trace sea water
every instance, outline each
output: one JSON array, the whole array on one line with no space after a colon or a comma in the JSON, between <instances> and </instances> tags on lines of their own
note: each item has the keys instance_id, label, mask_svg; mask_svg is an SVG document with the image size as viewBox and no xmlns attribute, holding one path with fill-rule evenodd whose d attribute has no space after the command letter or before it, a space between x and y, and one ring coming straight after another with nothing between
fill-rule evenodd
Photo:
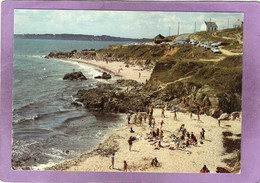
<instances>
[{"instance_id":1,"label":"sea water","mask_svg":"<svg viewBox=\"0 0 260 183\"><path fill-rule=\"evenodd\" d=\"M14 39L14 46L13 75L13 110L12 133L13 137L12 146L12 161L14 170L18 162L31 169L38 170L76 157L91 150L102 141L106 132L111 129L116 128L123 124L125 120L122 115L90 111L82 107L76 107L71 103L76 100L73 96L81 89L88 89L96 87L100 82L113 83L119 77L113 76L112 80L107 81L95 80L94 77L102 74L103 71L90 65L70 61L55 59L46 59L43 57L54 51L67 51L89 49L93 48L98 49L107 47L112 44L118 44L118 42L101 42L60 40ZM62 80L64 75L73 71L73 70L82 72L88 79L83 81L72 81Z\"/></svg>"}]
</instances>

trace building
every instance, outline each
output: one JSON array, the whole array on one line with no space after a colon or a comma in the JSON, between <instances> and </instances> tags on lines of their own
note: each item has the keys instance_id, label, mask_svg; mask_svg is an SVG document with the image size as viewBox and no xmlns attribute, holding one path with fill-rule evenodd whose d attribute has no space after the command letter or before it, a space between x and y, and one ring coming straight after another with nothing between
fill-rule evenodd
<instances>
[{"instance_id":1,"label":"building","mask_svg":"<svg viewBox=\"0 0 260 183\"><path fill-rule=\"evenodd\" d=\"M218 30L218 26L217 26L216 22L214 22L208 21L210 22L205 21L204 22L201 27L200 30L201 31L214 31Z\"/></svg>"},{"instance_id":2,"label":"building","mask_svg":"<svg viewBox=\"0 0 260 183\"><path fill-rule=\"evenodd\" d=\"M234 29L235 28L243 27L243 20L242 22L239 18L233 25Z\"/></svg>"},{"instance_id":3,"label":"building","mask_svg":"<svg viewBox=\"0 0 260 183\"><path fill-rule=\"evenodd\" d=\"M160 34L158 35L154 38L154 42L158 44L159 43L163 42L163 41L165 37Z\"/></svg>"}]
</instances>

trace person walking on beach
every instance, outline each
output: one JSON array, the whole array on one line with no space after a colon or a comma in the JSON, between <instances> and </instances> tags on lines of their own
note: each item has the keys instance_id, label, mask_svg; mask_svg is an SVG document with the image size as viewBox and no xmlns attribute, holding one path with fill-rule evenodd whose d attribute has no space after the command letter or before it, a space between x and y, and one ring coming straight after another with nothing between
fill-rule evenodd
<instances>
[{"instance_id":1,"label":"person walking on beach","mask_svg":"<svg viewBox=\"0 0 260 183\"><path fill-rule=\"evenodd\" d=\"M152 126L153 130L155 126L155 119L153 117Z\"/></svg>"},{"instance_id":2,"label":"person walking on beach","mask_svg":"<svg viewBox=\"0 0 260 183\"><path fill-rule=\"evenodd\" d=\"M176 107L173 107L174 118L173 116L174 120L178 121L177 120L177 118Z\"/></svg>"},{"instance_id":3,"label":"person walking on beach","mask_svg":"<svg viewBox=\"0 0 260 183\"><path fill-rule=\"evenodd\" d=\"M202 132L201 130L200 135L201 139L205 139L205 134L204 136L205 132L204 128L202 128Z\"/></svg>"},{"instance_id":4,"label":"person walking on beach","mask_svg":"<svg viewBox=\"0 0 260 183\"><path fill-rule=\"evenodd\" d=\"M200 119L200 108L201 107L197 106L197 112L198 122Z\"/></svg>"},{"instance_id":5,"label":"person walking on beach","mask_svg":"<svg viewBox=\"0 0 260 183\"><path fill-rule=\"evenodd\" d=\"M152 123L152 119L149 115L149 127L151 127Z\"/></svg>"},{"instance_id":6,"label":"person walking on beach","mask_svg":"<svg viewBox=\"0 0 260 183\"><path fill-rule=\"evenodd\" d=\"M139 71L139 79L141 77L141 73Z\"/></svg>"},{"instance_id":7,"label":"person walking on beach","mask_svg":"<svg viewBox=\"0 0 260 183\"><path fill-rule=\"evenodd\" d=\"M161 122L161 130L164 123L163 119Z\"/></svg>"},{"instance_id":8,"label":"person walking on beach","mask_svg":"<svg viewBox=\"0 0 260 183\"><path fill-rule=\"evenodd\" d=\"M123 171L126 172L127 172L127 168L128 166L126 161L124 161L124 166Z\"/></svg>"},{"instance_id":9,"label":"person walking on beach","mask_svg":"<svg viewBox=\"0 0 260 183\"><path fill-rule=\"evenodd\" d=\"M153 115L153 107L151 107L150 112L151 115Z\"/></svg>"},{"instance_id":10,"label":"person walking on beach","mask_svg":"<svg viewBox=\"0 0 260 183\"><path fill-rule=\"evenodd\" d=\"M135 113L134 119L134 123L136 126L137 116Z\"/></svg>"},{"instance_id":11,"label":"person walking on beach","mask_svg":"<svg viewBox=\"0 0 260 183\"><path fill-rule=\"evenodd\" d=\"M140 119L139 117L140 123L141 126L142 124L142 115L140 113Z\"/></svg>"},{"instance_id":12,"label":"person walking on beach","mask_svg":"<svg viewBox=\"0 0 260 183\"><path fill-rule=\"evenodd\" d=\"M129 150L130 152L132 147L133 141L132 140L132 136L131 135L128 141L129 146Z\"/></svg>"},{"instance_id":13,"label":"person walking on beach","mask_svg":"<svg viewBox=\"0 0 260 183\"><path fill-rule=\"evenodd\" d=\"M165 113L164 115L165 109L163 107L161 110L161 117L165 118Z\"/></svg>"},{"instance_id":14,"label":"person walking on beach","mask_svg":"<svg viewBox=\"0 0 260 183\"><path fill-rule=\"evenodd\" d=\"M144 117L144 121L146 124L146 119L147 117L145 112Z\"/></svg>"},{"instance_id":15,"label":"person walking on beach","mask_svg":"<svg viewBox=\"0 0 260 183\"><path fill-rule=\"evenodd\" d=\"M109 167L111 170L111 166L113 170L114 168L114 159L115 153L113 153L111 157L111 163L112 163L110 167Z\"/></svg>"},{"instance_id":16,"label":"person walking on beach","mask_svg":"<svg viewBox=\"0 0 260 183\"><path fill-rule=\"evenodd\" d=\"M128 124L130 124L131 114L129 112L127 115Z\"/></svg>"}]
</instances>

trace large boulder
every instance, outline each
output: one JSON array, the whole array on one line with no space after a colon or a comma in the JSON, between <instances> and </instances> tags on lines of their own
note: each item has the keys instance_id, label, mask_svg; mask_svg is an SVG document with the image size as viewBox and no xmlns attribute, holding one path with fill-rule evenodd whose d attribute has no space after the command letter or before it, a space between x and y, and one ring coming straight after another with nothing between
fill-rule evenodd
<instances>
[{"instance_id":1,"label":"large boulder","mask_svg":"<svg viewBox=\"0 0 260 183\"><path fill-rule=\"evenodd\" d=\"M93 78L97 79L111 79L112 78L110 74L105 72L103 72L102 76L97 76Z\"/></svg>"},{"instance_id":2,"label":"large boulder","mask_svg":"<svg viewBox=\"0 0 260 183\"><path fill-rule=\"evenodd\" d=\"M87 79L83 74L82 72L73 72L71 73L64 74L66 75L63 77L63 80L87 80Z\"/></svg>"}]
</instances>

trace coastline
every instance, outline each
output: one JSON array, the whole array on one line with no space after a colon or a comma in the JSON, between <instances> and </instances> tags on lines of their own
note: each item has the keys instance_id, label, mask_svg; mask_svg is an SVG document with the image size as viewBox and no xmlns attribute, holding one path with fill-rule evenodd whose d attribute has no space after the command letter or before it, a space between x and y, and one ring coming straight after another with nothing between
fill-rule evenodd
<instances>
[{"instance_id":1,"label":"coastline","mask_svg":"<svg viewBox=\"0 0 260 183\"><path fill-rule=\"evenodd\" d=\"M140 83L144 83L150 78L152 71L153 70L144 70L141 66L135 65L134 66L130 65L128 66L130 67L125 67L125 66L124 62L110 62L106 63L105 61L97 60L89 60L79 59L74 58L68 60L73 61L80 63L88 64L94 66L95 66L105 71L111 72L115 75L121 76L124 79L131 79L135 80ZM140 72L140 77L139 75Z\"/></svg>"},{"instance_id":2,"label":"coastline","mask_svg":"<svg viewBox=\"0 0 260 183\"><path fill-rule=\"evenodd\" d=\"M165 123L163 126L164 136L162 144L163 146L168 145L173 146L170 138L169 137L172 133L178 136L177 130L181 124L185 124L185 126L189 132L193 131L199 142L202 141L203 144L198 143L198 146L191 146L185 149L171 150L168 147L160 148L156 150L154 145L151 145L152 142L145 141L146 135L153 129L148 126L148 122L146 122L141 125L133 125L133 117L131 120L130 125L126 124L119 129L108 131L104 140L96 147L88 153L84 154L79 157L54 166L46 169L49 170L87 171L103 171L107 172L112 171L119 172L123 170L123 161L126 160L128 164L128 168L130 172L173 172L198 173L205 163L212 173L214 173L217 166L229 166L223 161L226 159L231 159L236 157L236 151L227 154L223 145L223 132L229 132L233 134L230 138L235 140L241 132L241 120L229 121L221 121L221 126L219 127L216 119L205 115L201 116L201 121L197 120L194 114L191 120L190 114L177 112L178 119L177 121L173 120L173 115L170 111L166 111L166 118L162 118L160 115L160 109L154 109L154 116L156 120L155 129L160 128L159 122L163 119ZM133 144L132 151L129 151L127 141L130 136L134 136L138 138ZM155 156L160 163L160 167L153 167L150 163ZM112 152L115 152L115 169L110 169ZM205 140L201 140L200 141L199 134L201 128L205 128ZM130 133L129 128L132 127L135 133Z\"/></svg>"}]
</instances>

